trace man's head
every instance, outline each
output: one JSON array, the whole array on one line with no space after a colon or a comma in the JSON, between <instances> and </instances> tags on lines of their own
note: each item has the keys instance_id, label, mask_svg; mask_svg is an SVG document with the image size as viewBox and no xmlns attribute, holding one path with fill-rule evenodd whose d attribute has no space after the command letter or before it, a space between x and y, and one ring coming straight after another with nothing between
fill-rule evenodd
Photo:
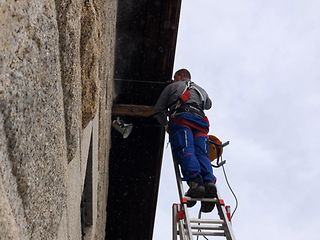
<instances>
[{"instance_id":1,"label":"man's head","mask_svg":"<svg viewBox=\"0 0 320 240\"><path fill-rule=\"evenodd\" d=\"M176 71L174 75L174 81L187 80L191 80L191 76L190 72L186 69L181 69L177 71Z\"/></svg>"}]
</instances>

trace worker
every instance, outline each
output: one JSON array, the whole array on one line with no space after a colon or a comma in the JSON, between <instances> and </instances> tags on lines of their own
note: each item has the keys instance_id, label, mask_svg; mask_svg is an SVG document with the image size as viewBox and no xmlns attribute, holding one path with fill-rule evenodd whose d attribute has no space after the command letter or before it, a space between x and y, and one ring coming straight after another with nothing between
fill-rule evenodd
<instances>
[{"instance_id":1,"label":"worker","mask_svg":"<svg viewBox=\"0 0 320 240\"><path fill-rule=\"evenodd\" d=\"M191 73L186 69L181 69L174 73L174 78L171 84L167 85L162 92L155 105L155 110L159 113L156 117L160 123L164 126L169 134L169 139L174 157L180 166L183 177L186 181L189 187L185 195L192 198L212 198L217 196L216 184L216 178L213 174L213 171L210 160L208 159L207 146L209 126L208 120L203 111L211 108L212 102L205 90L191 81ZM210 202L201 202L201 212L210 212L214 207L214 203ZM191 207L195 205L197 201L188 201L187 207Z\"/></svg>"}]
</instances>

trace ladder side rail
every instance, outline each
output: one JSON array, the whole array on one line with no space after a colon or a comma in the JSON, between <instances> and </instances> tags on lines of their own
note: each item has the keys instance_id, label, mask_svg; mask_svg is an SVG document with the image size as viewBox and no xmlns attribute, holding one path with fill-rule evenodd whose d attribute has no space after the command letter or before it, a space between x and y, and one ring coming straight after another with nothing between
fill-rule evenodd
<instances>
[{"instance_id":1,"label":"ladder side rail","mask_svg":"<svg viewBox=\"0 0 320 240\"><path fill-rule=\"evenodd\" d=\"M184 197L183 186L182 181L180 173L180 170L177 162L175 158L173 157L173 161L175 170L176 180L179 193L180 201L182 201L180 200ZM173 153L171 154L173 155Z\"/></svg>"},{"instance_id":2,"label":"ladder side rail","mask_svg":"<svg viewBox=\"0 0 320 240\"><path fill-rule=\"evenodd\" d=\"M182 218L178 217L178 212L182 211L181 204L173 204L172 215L173 219L171 220L173 221L172 228L172 232L173 240L178 240L178 234L179 236L179 240L187 240L184 227L184 218L180 219Z\"/></svg>"},{"instance_id":3,"label":"ladder side rail","mask_svg":"<svg viewBox=\"0 0 320 240\"><path fill-rule=\"evenodd\" d=\"M189 240L191 240L193 239L191 227L187 209L187 204L182 202L182 200L184 196L182 180L178 163L174 156L173 152L172 151L173 160L175 171L176 178L179 194L181 205L185 214L185 227L187 231L188 237Z\"/></svg>"},{"instance_id":4,"label":"ladder side rail","mask_svg":"<svg viewBox=\"0 0 320 240\"><path fill-rule=\"evenodd\" d=\"M224 203L222 205L220 202L216 205L218 212L218 213L220 217L224 222L223 226L225 231L226 237L227 240L234 240L236 239L233 233L231 223L228 218ZM216 194L218 194L218 198L221 199L219 195L219 193Z\"/></svg>"},{"instance_id":5,"label":"ladder side rail","mask_svg":"<svg viewBox=\"0 0 320 240\"><path fill-rule=\"evenodd\" d=\"M177 216L177 212L178 212L177 208L177 204L173 204L172 207L172 238L173 240L177 240L177 223L178 225Z\"/></svg>"},{"instance_id":6,"label":"ladder side rail","mask_svg":"<svg viewBox=\"0 0 320 240\"><path fill-rule=\"evenodd\" d=\"M185 228L184 225L183 220L179 220L179 221L178 225L179 229L178 233L180 237L179 240L187 240L187 236L185 232Z\"/></svg>"},{"instance_id":7,"label":"ladder side rail","mask_svg":"<svg viewBox=\"0 0 320 240\"><path fill-rule=\"evenodd\" d=\"M187 204L185 203L183 203L182 206L185 213L184 223L185 227L185 228L187 231L187 236L188 238L186 239L190 240L193 240L192 230L191 229L191 225L189 219L188 211L187 208Z\"/></svg>"},{"instance_id":8,"label":"ladder side rail","mask_svg":"<svg viewBox=\"0 0 320 240\"><path fill-rule=\"evenodd\" d=\"M180 218L178 228L179 226L179 232L180 240L187 240L189 239L189 235L186 235L185 226L185 216L184 218ZM178 207L178 209L177 207L178 211L183 211L182 205L180 204L176 206Z\"/></svg>"}]
</instances>

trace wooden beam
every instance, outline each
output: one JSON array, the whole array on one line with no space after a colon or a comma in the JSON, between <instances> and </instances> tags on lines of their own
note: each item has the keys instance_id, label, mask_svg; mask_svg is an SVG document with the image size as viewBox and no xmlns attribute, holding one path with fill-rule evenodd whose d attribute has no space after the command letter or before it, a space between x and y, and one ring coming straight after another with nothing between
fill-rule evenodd
<instances>
[{"instance_id":1,"label":"wooden beam","mask_svg":"<svg viewBox=\"0 0 320 240\"><path fill-rule=\"evenodd\" d=\"M154 108L153 106L139 105L120 104L115 104L112 108L112 115L126 116L139 117L148 117L152 116L155 112Z\"/></svg>"}]
</instances>

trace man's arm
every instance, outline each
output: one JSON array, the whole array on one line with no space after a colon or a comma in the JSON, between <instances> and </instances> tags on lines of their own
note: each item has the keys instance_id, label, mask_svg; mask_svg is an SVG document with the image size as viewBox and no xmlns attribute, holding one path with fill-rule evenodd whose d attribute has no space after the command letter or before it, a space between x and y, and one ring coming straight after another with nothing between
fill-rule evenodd
<instances>
[{"instance_id":1,"label":"man's arm","mask_svg":"<svg viewBox=\"0 0 320 240\"><path fill-rule=\"evenodd\" d=\"M166 112L167 112L169 97L169 86L167 86L161 93L154 107L156 112L155 117L159 123L163 126L166 126L168 122Z\"/></svg>"}]
</instances>

